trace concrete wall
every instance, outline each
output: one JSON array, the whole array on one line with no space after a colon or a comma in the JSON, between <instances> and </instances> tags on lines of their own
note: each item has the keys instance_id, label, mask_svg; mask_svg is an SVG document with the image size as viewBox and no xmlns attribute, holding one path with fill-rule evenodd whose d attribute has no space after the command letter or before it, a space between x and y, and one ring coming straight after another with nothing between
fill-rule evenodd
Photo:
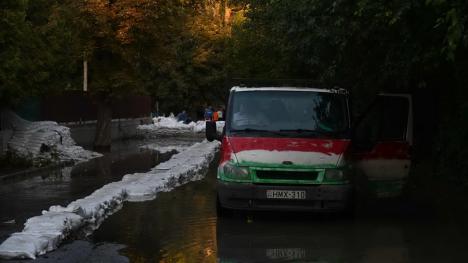
<instances>
[{"instance_id":1,"label":"concrete wall","mask_svg":"<svg viewBox=\"0 0 468 263\"><path fill-rule=\"evenodd\" d=\"M135 137L137 134L137 126L141 124L146 124L151 123L151 119L148 116L147 118L127 119L116 119L112 120L112 140L117 140ZM72 138L73 138L78 145L85 146L91 146L94 141L96 125L96 121L90 121L82 123L62 123L60 124L70 128Z\"/></svg>"},{"instance_id":2,"label":"concrete wall","mask_svg":"<svg viewBox=\"0 0 468 263\"><path fill-rule=\"evenodd\" d=\"M10 121L9 115L5 109L0 109L0 156L2 156L6 153L7 149L7 144L13 135L13 131L11 126Z\"/></svg>"},{"instance_id":3,"label":"concrete wall","mask_svg":"<svg viewBox=\"0 0 468 263\"><path fill-rule=\"evenodd\" d=\"M11 138L13 134L13 130L7 129L9 130L0 130L0 156L4 155L6 152L7 148L7 144L8 142Z\"/></svg>"}]
</instances>

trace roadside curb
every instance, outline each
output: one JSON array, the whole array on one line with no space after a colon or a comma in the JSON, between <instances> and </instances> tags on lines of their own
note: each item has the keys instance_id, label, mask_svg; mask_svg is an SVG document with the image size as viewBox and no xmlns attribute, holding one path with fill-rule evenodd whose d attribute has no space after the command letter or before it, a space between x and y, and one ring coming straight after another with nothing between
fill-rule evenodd
<instances>
[{"instance_id":1,"label":"roadside curb","mask_svg":"<svg viewBox=\"0 0 468 263\"><path fill-rule=\"evenodd\" d=\"M41 172L62 168L69 166L71 166L76 162L70 161L63 161L54 164L42 167L35 167L3 175L0 175L0 181L5 181L12 180L15 178L20 177L24 177Z\"/></svg>"}]
</instances>

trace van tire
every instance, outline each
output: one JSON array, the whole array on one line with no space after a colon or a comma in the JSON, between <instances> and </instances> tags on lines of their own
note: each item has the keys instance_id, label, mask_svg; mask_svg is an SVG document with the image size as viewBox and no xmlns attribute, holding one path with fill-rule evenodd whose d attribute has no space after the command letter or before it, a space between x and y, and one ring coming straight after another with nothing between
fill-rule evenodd
<instances>
[{"instance_id":1,"label":"van tire","mask_svg":"<svg viewBox=\"0 0 468 263\"><path fill-rule=\"evenodd\" d=\"M217 216L220 217L231 217L233 214L233 210L231 209L226 208L222 206L219 200L219 197L217 197L216 200L216 208Z\"/></svg>"},{"instance_id":2,"label":"van tire","mask_svg":"<svg viewBox=\"0 0 468 263\"><path fill-rule=\"evenodd\" d=\"M352 219L355 217L357 208L356 198L356 194L354 190L353 193L351 195L347 205L343 211L342 210L342 215L343 217L348 219Z\"/></svg>"}]
</instances>

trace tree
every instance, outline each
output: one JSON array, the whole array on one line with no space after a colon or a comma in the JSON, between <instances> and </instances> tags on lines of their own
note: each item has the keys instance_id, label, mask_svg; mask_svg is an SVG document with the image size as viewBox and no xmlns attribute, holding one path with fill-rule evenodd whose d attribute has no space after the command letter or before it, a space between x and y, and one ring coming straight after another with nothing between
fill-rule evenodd
<instances>
[{"instance_id":1,"label":"tree","mask_svg":"<svg viewBox=\"0 0 468 263\"><path fill-rule=\"evenodd\" d=\"M225 41L229 34L230 25L225 22L225 11L227 7L225 1L215 0L207 1L187 1L183 7L184 20L179 32L166 41L173 49L171 53L166 53L167 63L156 65L158 60L150 54L144 61L145 68L144 75L147 81L148 88L154 99L161 102L161 108L163 112L174 112L186 109L199 109L205 104L216 103L220 104L224 102L225 56Z\"/></svg>"},{"instance_id":2,"label":"tree","mask_svg":"<svg viewBox=\"0 0 468 263\"><path fill-rule=\"evenodd\" d=\"M95 148L106 148L110 146L111 138L110 132L112 115L110 104L114 99L130 93L140 93L148 90L148 72L167 63L173 63L174 48L171 44L180 34L184 20L182 2L173 0L149 1L120 0L114 1L82 1L66 1L61 6L73 10L76 16L74 17L64 13L64 17L71 23L78 37L81 49L81 59L87 60L89 65L89 87L90 93L95 99L98 106L98 116L95 143Z\"/></svg>"},{"instance_id":3,"label":"tree","mask_svg":"<svg viewBox=\"0 0 468 263\"><path fill-rule=\"evenodd\" d=\"M78 47L77 40L71 25L63 14L71 12L53 0L41 0L31 1L23 0L21 1L1 1L0 10L2 19L0 23L0 100L3 106L13 106L24 97L46 94L55 90L61 90L69 88L75 84L77 79L78 64L75 63Z\"/></svg>"},{"instance_id":4,"label":"tree","mask_svg":"<svg viewBox=\"0 0 468 263\"><path fill-rule=\"evenodd\" d=\"M288 1L276 0L238 0L237 2L248 6L244 22L234 27L229 51L228 70L233 75L253 77L286 78L312 78L328 84L333 83L352 90L354 97L355 105L364 105L366 100L380 91L421 92L432 94L435 98L433 107L437 108L437 114L430 119L436 123L437 136L431 139L436 141L437 147L431 147L435 172L446 177L457 178L458 181L468 182L468 165L462 161L468 158L468 152L460 149L460 142L465 142L468 135L467 117L468 99L468 91L465 86L468 81L468 2L459 0L401 0L395 1L373 0L335 0L331 1L309 0Z\"/></svg>"}]
</instances>

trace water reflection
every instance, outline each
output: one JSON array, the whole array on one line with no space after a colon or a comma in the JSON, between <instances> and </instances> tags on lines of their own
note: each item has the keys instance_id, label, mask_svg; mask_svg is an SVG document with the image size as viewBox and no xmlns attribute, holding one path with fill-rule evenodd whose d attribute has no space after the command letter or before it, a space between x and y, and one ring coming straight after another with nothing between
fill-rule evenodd
<instances>
[{"instance_id":1,"label":"water reflection","mask_svg":"<svg viewBox=\"0 0 468 263\"><path fill-rule=\"evenodd\" d=\"M230 218L217 218L215 207L215 176L216 166L212 166L206 178L197 182L193 182L166 193L162 193L153 201L138 203L126 203L122 209L108 218L90 238L96 246L118 244L122 244L119 254L131 262L225 262L229 263L242 262L464 262L468 260L466 249L467 224L462 220L442 221L420 214L408 216L406 212L400 213L376 213L373 208L358 214L355 218L344 218L339 216L296 213L262 213L236 214ZM95 252L92 256L94 261L109 262L104 255Z\"/></svg>"},{"instance_id":2,"label":"water reflection","mask_svg":"<svg viewBox=\"0 0 468 263\"><path fill-rule=\"evenodd\" d=\"M363 219L353 220L332 216L319 217L313 214L289 213L238 214L231 218L217 218L215 210L215 169L211 169L210 174L204 180L186 185L168 193L161 193L155 201L140 203L127 203L122 210L110 217L92 237L96 243L107 242L118 243L127 246L120 252L133 262L310 262L374 262L377 258L379 262L409 262L408 245L405 240L403 225L388 219Z\"/></svg>"},{"instance_id":3,"label":"water reflection","mask_svg":"<svg viewBox=\"0 0 468 263\"><path fill-rule=\"evenodd\" d=\"M100 263L104 262L121 263L128 263L129 261L126 257L119 255L119 252L124 246L116 244L94 244L87 241L77 241L67 244L63 244L60 249L46 255L40 257L35 260L17 260L5 261L11 263L17 263L32 262L37 263L56 262L79 263Z\"/></svg>"},{"instance_id":4,"label":"water reflection","mask_svg":"<svg viewBox=\"0 0 468 263\"><path fill-rule=\"evenodd\" d=\"M217 218L215 210L215 169L212 168L207 178L201 181L188 184L168 193L162 193L155 201L140 203L127 203L122 210L110 217L93 236L94 243L108 242L122 244L127 247L120 252L132 262L326 262L431 262L464 261L463 245L467 231L466 227L455 225L421 216L410 216L388 213L376 215L371 211L367 211L353 219L330 215L326 216L298 213L261 213L237 214L231 218Z\"/></svg>"},{"instance_id":5,"label":"water reflection","mask_svg":"<svg viewBox=\"0 0 468 263\"><path fill-rule=\"evenodd\" d=\"M211 169L210 175L205 180L187 184L171 192L159 194L158 198L154 201L139 203L126 203L122 209L105 221L92 237L95 242L109 242L123 244L127 247L122 250L122 254L128 257L131 262L217 262L216 247L216 216L214 198L214 169Z\"/></svg>"},{"instance_id":6,"label":"water reflection","mask_svg":"<svg viewBox=\"0 0 468 263\"><path fill-rule=\"evenodd\" d=\"M276 216L272 214L273 218L264 218L269 214L264 214L259 218L254 218L250 220L241 220L237 218L226 219L222 218L218 220L217 229L218 256L220 262L364 262L408 262L408 250L406 246L402 229L397 226L385 223L377 224L370 222L356 222L352 220L329 218L314 218L298 214Z\"/></svg>"},{"instance_id":7,"label":"water reflection","mask_svg":"<svg viewBox=\"0 0 468 263\"><path fill-rule=\"evenodd\" d=\"M466 236L468 232L467 224L463 220L437 219L424 216L406 216L386 214L385 216L370 216L366 213L353 219L299 214L265 214L258 214L239 216L232 218L219 218L217 224L217 253L219 261L232 263L237 262L466 262L468 258L466 250Z\"/></svg>"},{"instance_id":8,"label":"water reflection","mask_svg":"<svg viewBox=\"0 0 468 263\"><path fill-rule=\"evenodd\" d=\"M70 167L49 171L41 172L32 176L21 178L6 182L0 185L0 223L6 221L15 220L16 224L0 224L0 241L6 239L10 234L21 230L27 218L40 214L42 210L46 210L52 205L60 205L65 206L75 200L86 196L108 183L120 180L122 176L129 173L142 172L147 171L159 163L168 160L174 152L162 154L148 149L140 149L134 145L127 148L123 147L117 148L101 157Z\"/></svg>"}]
</instances>

